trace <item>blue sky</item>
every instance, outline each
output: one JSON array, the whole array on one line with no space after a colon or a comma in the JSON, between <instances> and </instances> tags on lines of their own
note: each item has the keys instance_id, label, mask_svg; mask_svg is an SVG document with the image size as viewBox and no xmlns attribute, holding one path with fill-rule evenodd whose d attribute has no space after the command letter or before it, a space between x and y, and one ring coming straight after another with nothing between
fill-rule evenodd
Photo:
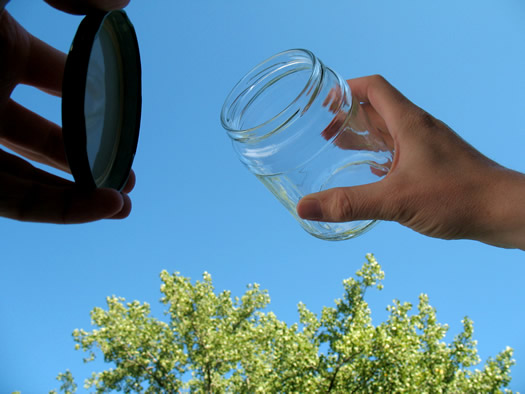
<instances>
[{"instance_id":1,"label":"blue sky","mask_svg":"<svg viewBox=\"0 0 525 394\"><path fill-rule=\"evenodd\" d=\"M521 282L525 272L525 252L500 249L470 241L444 241L425 237L394 223L382 223L360 238L336 243L319 240L305 233L275 198L240 164L218 119L222 103L233 84L256 63L277 52L291 48L308 48L346 78L381 73L416 103L444 121L478 149L503 165L525 172L525 22L525 5L520 0L490 1L335 1L327 2L268 0L264 2L238 1L132 1L127 10L138 34L143 66L143 115L139 145L134 167L137 176L132 215L125 220L66 226L23 223L0 219L1 248L0 267L0 392L42 393L58 386L54 376L69 367L80 382L103 364L82 364L83 353L75 351L71 333L75 328L90 329L89 311L96 306L105 306L105 297L113 294L152 303L154 313L161 318L159 272L164 269L197 279L206 271L211 273L217 290L230 289L235 296L243 293L247 284L255 282L269 290L272 300L270 309L289 324L297 320L296 305L301 301L316 312L342 295L342 281L359 269L367 252L374 252L386 273L385 290L367 294L375 323L382 321L393 298L416 303L419 293L427 293L441 323L450 324L449 339L460 331L463 316L472 317L481 358L494 356L508 345L516 350L512 389L525 391L525 291ZM12 1L6 7L30 32L66 52L81 18L58 12L40 0ZM15 99L42 115L60 123L60 100L23 86L15 91Z\"/></svg>"}]
</instances>

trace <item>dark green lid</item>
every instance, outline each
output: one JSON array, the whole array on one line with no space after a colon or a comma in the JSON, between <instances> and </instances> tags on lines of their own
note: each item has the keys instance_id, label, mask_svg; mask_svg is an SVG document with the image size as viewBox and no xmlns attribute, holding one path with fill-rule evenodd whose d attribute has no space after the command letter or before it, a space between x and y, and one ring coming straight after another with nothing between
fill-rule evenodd
<instances>
[{"instance_id":1,"label":"dark green lid","mask_svg":"<svg viewBox=\"0 0 525 394\"><path fill-rule=\"evenodd\" d=\"M69 52L64 73L62 97L62 119L63 135L67 157L73 177L78 185L85 188L106 187L121 190L125 185L129 176L137 146L139 133L141 112L141 67L139 50L135 31L124 10L89 14L81 22Z\"/></svg>"}]
</instances>

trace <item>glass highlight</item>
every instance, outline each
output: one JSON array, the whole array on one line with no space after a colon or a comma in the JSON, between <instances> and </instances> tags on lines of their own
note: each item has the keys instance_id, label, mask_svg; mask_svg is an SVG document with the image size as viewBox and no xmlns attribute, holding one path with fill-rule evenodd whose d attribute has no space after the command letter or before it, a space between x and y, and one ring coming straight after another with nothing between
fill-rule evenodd
<instances>
[{"instance_id":1,"label":"glass highlight","mask_svg":"<svg viewBox=\"0 0 525 394\"><path fill-rule=\"evenodd\" d=\"M241 161L275 196L287 209L307 232L318 238L326 240L343 240L355 237L367 231L376 223L372 220L334 223L303 220L297 215L296 206L300 199L308 194L331 188L361 185L378 181L388 174L393 158L393 150L382 137L381 132L372 125L359 100L353 100L348 83L331 69L323 64L312 52L302 49L295 49L276 54L253 68L235 86L225 100L221 113L221 122L232 141L233 147Z\"/></svg>"}]
</instances>

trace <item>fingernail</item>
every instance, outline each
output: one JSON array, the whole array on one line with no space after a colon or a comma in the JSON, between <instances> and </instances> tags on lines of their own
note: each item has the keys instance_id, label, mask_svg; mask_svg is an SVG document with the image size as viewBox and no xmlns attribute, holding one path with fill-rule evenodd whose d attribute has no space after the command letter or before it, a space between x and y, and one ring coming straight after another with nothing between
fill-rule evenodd
<instances>
[{"instance_id":1,"label":"fingernail","mask_svg":"<svg viewBox=\"0 0 525 394\"><path fill-rule=\"evenodd\" d=\"M315 199L306 199L301 201L298 207L298 214L301 218L309 220L318 220L322 219L323 215L319 201Z\"/></svg>"}]
</instances>

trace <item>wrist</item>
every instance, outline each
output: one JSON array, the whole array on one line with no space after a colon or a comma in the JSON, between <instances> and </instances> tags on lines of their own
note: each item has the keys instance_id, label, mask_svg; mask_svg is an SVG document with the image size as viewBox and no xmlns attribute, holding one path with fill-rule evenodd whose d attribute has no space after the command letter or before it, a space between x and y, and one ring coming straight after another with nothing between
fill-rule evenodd
<instances>
[{"instance_id":1,"label":"wrist","mask_svg":"<svg viewBox=\"0 0 525 394\"><path fill-rule=\"evenodd\" d=\"M524 174L501 167L493 169L484 199L484 204L485 208L483 211L487 213L484 224L486 231L475 238L482 242L496 246L507 248L517 248L525 250L525 174Z\"/></svg>"}]
</instances>

